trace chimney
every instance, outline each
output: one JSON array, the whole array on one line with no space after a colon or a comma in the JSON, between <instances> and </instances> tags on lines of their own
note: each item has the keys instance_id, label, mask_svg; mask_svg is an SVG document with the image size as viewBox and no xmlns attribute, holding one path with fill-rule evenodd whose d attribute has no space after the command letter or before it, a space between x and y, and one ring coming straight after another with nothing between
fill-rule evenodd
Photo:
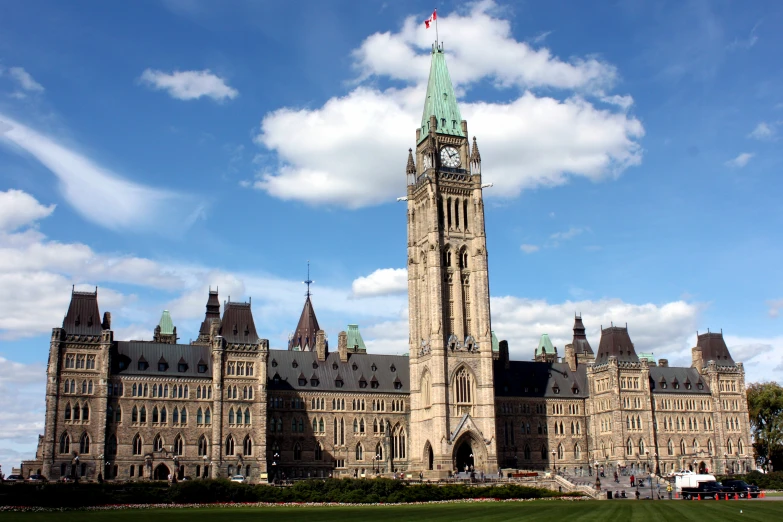
<instances>
[{"instance_id":1,"label":"chimney","mask_svg":"<svg viewBox=\"0 0 783 522\"><path fill-rule=\"evenodd\" d=\"M572 344L567 344L565 347L565 351L564 362L568 363L569 369L573 372L575 372L577 368L577 364L576 355Z\"/></svg>"},{"instance_id":2,"label":"chimney","mask_svg":"<svg viewBox=\"0 0 783 522\"><path fill-rule=\"evenodd\" d=\"M315 349L318 361L325 361L327 353L325 334L324 330L318 330L316 334L316 344Z\"/></svg>"},{"instance_id":3,"label":"chimney","mask_svg":"<svg viewBox=\"0 0 783 522\"><path fill-rule=\"evenodd\" d=\"M508 341L507 340L503 340L499 342L500 359L503 363L505 369L510 369L510 364L509 354Z\"/></svg>"},{"instance_id":4,"label":"chimney","mask_svg":"<svg viewBox=\"0 0 783 522\"><path fill-rule=\"evenodd\" d=\"M659 367L668 367L668 360L666 359L659 359L658 364Z\"/></svg>"},{"instance_id":5,"label":"chimney","mask_svg":"<svg viewBox=\"0 0 783 522\"><path fill-rule=\"evenodd\" d=\"M699 346L692 348L692 367L701 370L704 365L702 349Z\"/></svg>"},{"instance_id":6,"label":"chimney","mask_svg":"<svg viewBox=\"0 0 783 522\"><path fill-rule=\"evenodd\" d=\"M345 331L341 331L338 335L338 351L341 362L347 362L348 360L347 334Z\"/></svg>"}]
</instances>

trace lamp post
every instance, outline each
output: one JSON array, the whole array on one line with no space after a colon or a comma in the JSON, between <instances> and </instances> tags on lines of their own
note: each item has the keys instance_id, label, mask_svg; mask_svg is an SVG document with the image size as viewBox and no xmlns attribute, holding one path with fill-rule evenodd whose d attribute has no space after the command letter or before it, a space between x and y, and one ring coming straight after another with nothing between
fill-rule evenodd
<instances>
[{"instance_id":1,"label":"lamp post","mask_svg":"<svg viewBox=\"0 0 783 522\"><path fill-rule=\"evenodd\" d=\"M551 451L552 457L552 464L553 472L557 473L556 472L555 459L556 455L556 451L554 449Z\"/></svg>"}]
</instances>

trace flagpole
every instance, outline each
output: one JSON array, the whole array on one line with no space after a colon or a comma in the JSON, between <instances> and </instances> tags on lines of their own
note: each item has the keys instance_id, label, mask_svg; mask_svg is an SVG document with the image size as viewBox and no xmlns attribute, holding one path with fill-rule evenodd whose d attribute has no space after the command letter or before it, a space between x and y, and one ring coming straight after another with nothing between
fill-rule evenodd
<instances>
[{"instance_id":1,"label":"flagpole","mask_svg":"<svg viewBox=\"0 0 783 522\"><path fill-rule=\"evenodd\" d=\"M434 9L435 17L436 40L436 50L440 49L439 48L438 26L437 10L438 9Z\"/></svg>"}]
</instances>

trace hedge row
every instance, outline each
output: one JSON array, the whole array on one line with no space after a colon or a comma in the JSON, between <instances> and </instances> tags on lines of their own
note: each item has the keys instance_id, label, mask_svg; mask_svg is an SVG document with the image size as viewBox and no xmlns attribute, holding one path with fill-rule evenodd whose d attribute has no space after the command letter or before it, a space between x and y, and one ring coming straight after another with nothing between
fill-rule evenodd
<instances>
[{"instance_id":1,"label":"hedge row","mask_svg":"<svg viewBox=\"0 0 783 522\"><path fill-rule=\"evenodd\" d=\"M783 490L783 471L777 471L765 474L756 471L752 471L745 475L721 476L716 477L719 481L732 479L735 480L743 480L748 483L757 485L759 488L767 490Z\"/></svg>"},{"instance_id":2,"label":"hedge row","mask_svg":"<svg viewBox=\"0 0 783 522\"><path fill-rule=\"evenodd\" d=\"M452 485L408 484L404 482L386 479L364 480L344 479L310 480L298 482L291 487L276 487L235 483L220 479L181 482L169 487L166 483L144 482L120 484L17 484L0 487L0 505L12 506L68 507L73 508L104 505L123 504L131 505L161 503L266 502L328 502L351 503L393 503L480 498L515 499L528 499L563 496L580 496L563 494L551 490L511 485L473 487L462 485Z\"/></svg>"}]
</instances>

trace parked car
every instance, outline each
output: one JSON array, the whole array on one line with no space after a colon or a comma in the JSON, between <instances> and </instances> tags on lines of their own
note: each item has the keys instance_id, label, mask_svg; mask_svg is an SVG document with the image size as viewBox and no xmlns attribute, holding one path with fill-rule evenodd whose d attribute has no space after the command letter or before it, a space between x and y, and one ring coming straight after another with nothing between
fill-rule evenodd
<instances>
[{"instance_id":1,"label":"parked car","mask_svg":"<svg viewBox=\"0 0 783 522\"><path fill-rule=\"evenodd\" d=\"M709 481L699 482L696 487L682 487L681 490L682 500L690 500L698 498L705 499L715 499L722 500L726 499L728 494L719 482L713 480Z\"/></svg>"},{"instance_id":2,"label":"parked car","mask_svg":"<svg viewBox=\"0 0 783 522\"><path fill-rule=\"evenodd\" d=\"M246 483L246 479L244 476L240 475L235 475L230 478L230 482Z\"/></svg>"},{"instance_id":3,"label":"parked car","mask_svg":"<svg viewBox=\"0 0 783 522\"><path fill-rule=\"evenodd\" d=\"M14 483L20 483L24 482L24 477L21 475L8 475L4 480L5 482Z\"/></svg>"},{"instance_id":4,"label":"parked car","mask_svg":"<svg viewBox=\"0 0 783 522\"><path fill-rule=\"evenodd\" d=\"M724 480L722 484L725 490L731 493L737 493L740 498L757 498L761 492L758 486L748 484L742 480Z\"/></svg>"},{"instance_id":5,"label":"parked car","mask_svg":"<svg viewBox=\"0 0 783 522\"><path fill-rule=\"evenodd\" d=\"M39 483L43 483L48 482L48 480L45 476L38 474L32 474L28 477L27 481L30 482Z\"/></svg>"}]
</instances>

